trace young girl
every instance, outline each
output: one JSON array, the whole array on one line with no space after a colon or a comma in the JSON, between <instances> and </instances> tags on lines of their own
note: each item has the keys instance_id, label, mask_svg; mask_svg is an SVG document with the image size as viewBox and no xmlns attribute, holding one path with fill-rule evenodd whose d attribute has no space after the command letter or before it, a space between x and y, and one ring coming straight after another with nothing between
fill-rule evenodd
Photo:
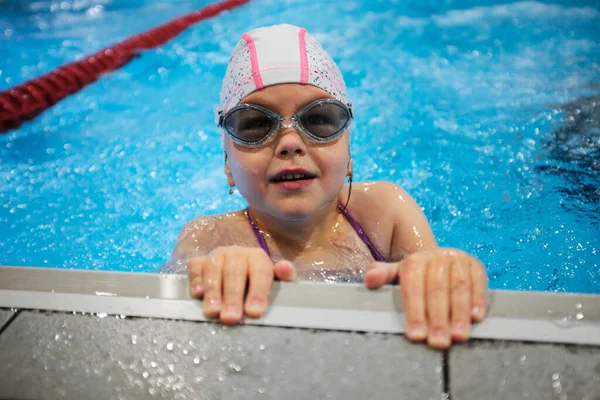
<instances>
[{"instance_id":1,"label":"young girl","mask_svg":"<svg viewBox=\"0 0 600 400\"><path fill-rule=\"evenodd\" d=\"M387 283L400 281L407 322L407 337L414 341L427 340L431 347L446 348L454 341L468 340L472 321L480 321L486 313L486 274L481 262L459 250L438 248L430 227L420 208L402 188L388 182L352 183L353 167L350 152L350 129L353 113L342 76L337 66L316 40L304 29L289 25L278 25L254 30L243 35L233 52L223 83L217 115L225 152L225 173L231 194L235 186L248 203L248 208L227 214L196 218L182 230L172 258L187 263L191 296L204 299L204 314L228 324L238 323L243 317L258 318L266 311L268 291L274 278L281 280L364 281L368 288L376 289Z\"/></svg>"}]
</instances>

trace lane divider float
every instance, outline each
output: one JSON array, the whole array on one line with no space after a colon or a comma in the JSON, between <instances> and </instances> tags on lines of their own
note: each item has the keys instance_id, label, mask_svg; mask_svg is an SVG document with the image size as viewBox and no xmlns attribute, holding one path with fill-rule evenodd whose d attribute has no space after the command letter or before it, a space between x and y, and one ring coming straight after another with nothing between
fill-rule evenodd
<instances>
[{"instance_id":1,"label":"lane divider float","mask_svg":"<svg viewBox=\"0 0 600 400\"><path fill-rule=\"evenodd\" d=\"M0 92L0 134L5 133L20 126L24 121L31 120L64 98L79 91L84 87L97 80L101 75L122 67L143 51L157 47L165 43L195 23L212 17L218 14L249 2L251 0L228 0L213 4L165 23L157 27L129 38L108 48L99 51L79 61L61 66L46 74L34 79Z\"/></svg>"}]
</instances>

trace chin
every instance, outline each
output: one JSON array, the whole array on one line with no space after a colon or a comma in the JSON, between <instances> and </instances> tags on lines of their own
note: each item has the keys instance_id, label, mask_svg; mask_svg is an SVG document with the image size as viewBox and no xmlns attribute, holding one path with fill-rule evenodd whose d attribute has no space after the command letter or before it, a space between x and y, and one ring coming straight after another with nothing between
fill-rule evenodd
<instances>
[{"instance_id":1,"label":"chin","mask_svg":"<svg viewBox=\"0 0 600 400\"><path fill-rule=\"evenodd\" d=\"M314 213L314 210L307 208L309 207L303 206L298 205L296 206L288 206L278 207L276 212L278 218L290 221L301 221L305 220Z\"/></svg>"},{"instance_id":2,"label":"chin","mask_svg":"<svg viewBox=\"0 0 600 400\"><path fill-rule=\"evenodd\" d=\"M290 221L302 221L308 219L316 214L325 207L327 202L315 200L303 199L288 199L273 204L274 213L278 218Z\"/></svg>"}]
</instances>

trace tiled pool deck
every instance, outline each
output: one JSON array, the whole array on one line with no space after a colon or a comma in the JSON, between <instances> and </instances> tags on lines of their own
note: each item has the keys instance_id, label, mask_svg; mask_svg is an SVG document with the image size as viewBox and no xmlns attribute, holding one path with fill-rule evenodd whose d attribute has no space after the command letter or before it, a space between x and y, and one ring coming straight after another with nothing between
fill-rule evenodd
<instances>
[{"instance_id":1,"label":"tiled pool deck","mask_svg":"<svg viewBox=\"0 0 600 400\"><path fill-rule=\"evenodd\" d=\"M200 302L188 298L186 280L181 276L0 267L0 399L344 399L457 399L577 399L600 400L600 296L491 291L489 317L473 331L474 340L443 353L407 342L403 335L402 307L396 287L387 287L374 293L354 284L275 283L270 311L263 319L229 328L203 319Z\"/></svg>"}]
</instances>

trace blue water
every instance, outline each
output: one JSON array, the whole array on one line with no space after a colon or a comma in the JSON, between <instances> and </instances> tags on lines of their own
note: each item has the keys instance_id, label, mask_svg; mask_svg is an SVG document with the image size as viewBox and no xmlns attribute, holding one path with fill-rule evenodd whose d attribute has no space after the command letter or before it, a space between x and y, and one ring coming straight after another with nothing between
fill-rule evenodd
<instances>
[{"instance_id":1,"label":"blue water","mask_svg":"<svg viewBox=\"0 0 600 400\"><path fill-rule=\"evenodd\" d=\"M519 2L465 1L344 1L256 0L243 7L198 24L157 50L152 50L7 135L0 136L0 264L127 271L153 271L168 260L181 226L198 215L219 213L244 207L243 198L227 195L220 141L212 114L229 55L241 34L257 26L285 22L306 27L339 62L357 113L351 136L356 180L390 180L406 188L422 206L441 245L465 248L487 264L491 288L506 289L600 293L599 255L600 247L600 133L597 120L566 130L573 117L563 105L575 102L573 109L592 106L600 91L600 5L595 1ZM5 1L0 4L0 91L8 88L209 3L191 0L169 1L141 0Z\"/></svg>"}]
</instances>

